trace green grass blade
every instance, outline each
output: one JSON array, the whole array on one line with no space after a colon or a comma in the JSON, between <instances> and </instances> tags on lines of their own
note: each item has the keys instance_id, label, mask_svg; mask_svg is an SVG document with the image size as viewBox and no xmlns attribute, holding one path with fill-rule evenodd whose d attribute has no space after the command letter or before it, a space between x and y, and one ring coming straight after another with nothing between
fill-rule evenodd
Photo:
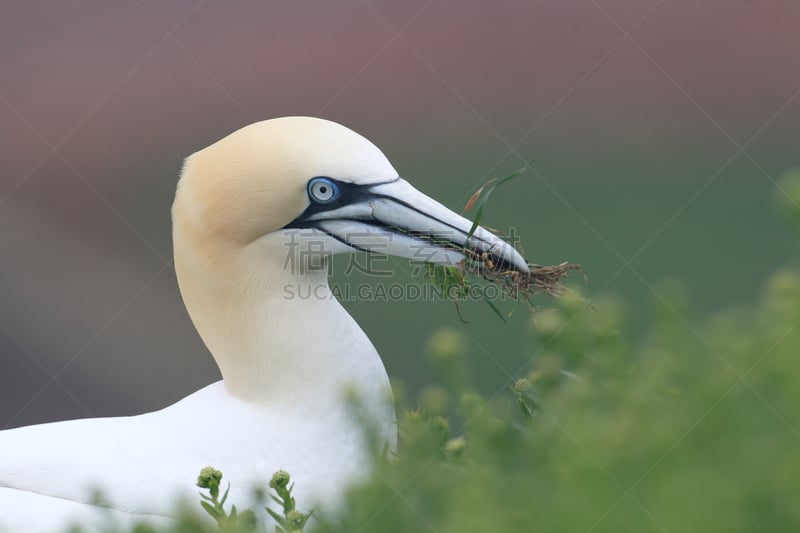
<instances>
[{"instance_id":1,"label":"green grass blade","mask_svg":"<svg viewBox=\"0 0 800 533\"><path fill-rule=\"evenodd\" d=\"M485 300L484 300L497 315L504 323L507 323L507 320L503 313L497 307L493 302L487 299Z\"/></svg>"},{"instance_id":2,"label":"green grass blade","mask_svg":"<svg viewBox=\"0 0 800 533\"><path fill-rule=\"evenodd\" d=\"M533 159L522 167L516 170L509 175L501 179L489 183L488 187L484 184L485 192L481 193L479 198L475 216L473 219L473 223L468 233L468 239L471 238L478 226L483 215L484 209L487 204L489 198L494 190L499 186L506 183L524 173L532 166L536 159Z\"/></svg>"}]
</instances>

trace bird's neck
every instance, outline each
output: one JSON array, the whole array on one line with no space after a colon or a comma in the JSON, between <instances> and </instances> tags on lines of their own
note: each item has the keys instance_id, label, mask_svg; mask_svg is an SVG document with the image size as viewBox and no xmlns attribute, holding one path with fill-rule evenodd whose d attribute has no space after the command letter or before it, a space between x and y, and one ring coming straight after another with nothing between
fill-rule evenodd
<instances>
[{"instance_id":1,"label":"bird's neck","mask_svg":"<svg viewBox=\"0 0 800 533\"><path fill-rule=\"evenodd\" d=\"M286 263L286 252L278 240L265 237L260 241L221 256L218 249L214 256L227 258L223 264L209 262L207 258L175 245L176 270L184 302L197 329L219 366L226 388L232 394L249 402L266 402L273 406L322 407L343 402L348 389L352 388L366 401L384 403L390 396L388 378L379 356L364 333L333 296L328 286L326 269L299 267Z\"/></svg>"}]
</instances>

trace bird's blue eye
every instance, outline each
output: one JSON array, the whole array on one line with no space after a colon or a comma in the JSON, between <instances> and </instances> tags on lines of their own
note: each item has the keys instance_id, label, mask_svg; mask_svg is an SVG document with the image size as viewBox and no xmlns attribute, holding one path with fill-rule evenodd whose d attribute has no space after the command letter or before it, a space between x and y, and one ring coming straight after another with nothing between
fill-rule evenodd
<instances>
[{"instance_id":1,"label":"bird's blue eye","mask_svg":"<svg viewBox=\"0 0 800 533\"><path fill-rule=\"evenodd\" d=\"M308 186L308 193L311 200L318 203L329 203L335 200L339 195L339 188L331 179L323 177L316 177L309 181Z\"/></svg>"}]
</instances>

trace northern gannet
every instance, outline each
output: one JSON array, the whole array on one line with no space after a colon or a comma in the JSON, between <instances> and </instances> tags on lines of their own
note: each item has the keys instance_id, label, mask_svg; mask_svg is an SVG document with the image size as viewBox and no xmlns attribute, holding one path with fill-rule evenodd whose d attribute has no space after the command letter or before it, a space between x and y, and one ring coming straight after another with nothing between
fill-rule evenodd
<instances>
[{"instance_id":1,"label":"northern gannet","mask_svg":"<svg viewBox=\"0 0 800 533\"><path fill-rule=\"evenodd\" d=\"M346 486L368 473L370 462L361 431L353 417L345 393L353 390L374 416L381 439L394 448L396 432L388 375L370 340L332 295L327 283L326 256L364 250L451 264L462 259L464 248L491 255L494 263L527 272L527 261L508 244L479 226L470 238L471 222L423 194L403 180L376 145L346 127L330 121L306 117L284 117L248 125L186 159L172 208L175 267L182 297L194 325L219 366L223 379L160 411L129 417L82 419L0 431L0 531L59 531L74 520L90 523L98 516L91 489L100 489L112 515L124 519L165 519L180 498L197 501L195 482L200 468L210 465L222 470L235 498L249 495L251 486L264 486L274 471L287 469L295 480L298 501L334 505Z\"/></svg>"}]
</instances>

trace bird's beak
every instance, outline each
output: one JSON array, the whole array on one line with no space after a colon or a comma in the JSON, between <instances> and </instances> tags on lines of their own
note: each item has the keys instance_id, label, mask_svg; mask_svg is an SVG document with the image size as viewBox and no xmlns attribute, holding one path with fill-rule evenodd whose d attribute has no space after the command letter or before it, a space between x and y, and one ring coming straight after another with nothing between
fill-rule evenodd
<instances>
[{"instance_id":1,"label":"bird's beak","mask_svg":"<svg viewBox=\"0 0 800 533\"><path fill-rule=\"evenodd\" d=\"M332 206L311 206L286 228L313 228L353 249L387 254L439 264L456 265L468 255L476 255L491 260L494 269L529 272L528 263L511 245L492 233L479 226L472 231L473 223L417 190L403 179L398 178L391 181L368 185L340 183L342 190L341 199Z\"/></svg>"}]
</instances>

